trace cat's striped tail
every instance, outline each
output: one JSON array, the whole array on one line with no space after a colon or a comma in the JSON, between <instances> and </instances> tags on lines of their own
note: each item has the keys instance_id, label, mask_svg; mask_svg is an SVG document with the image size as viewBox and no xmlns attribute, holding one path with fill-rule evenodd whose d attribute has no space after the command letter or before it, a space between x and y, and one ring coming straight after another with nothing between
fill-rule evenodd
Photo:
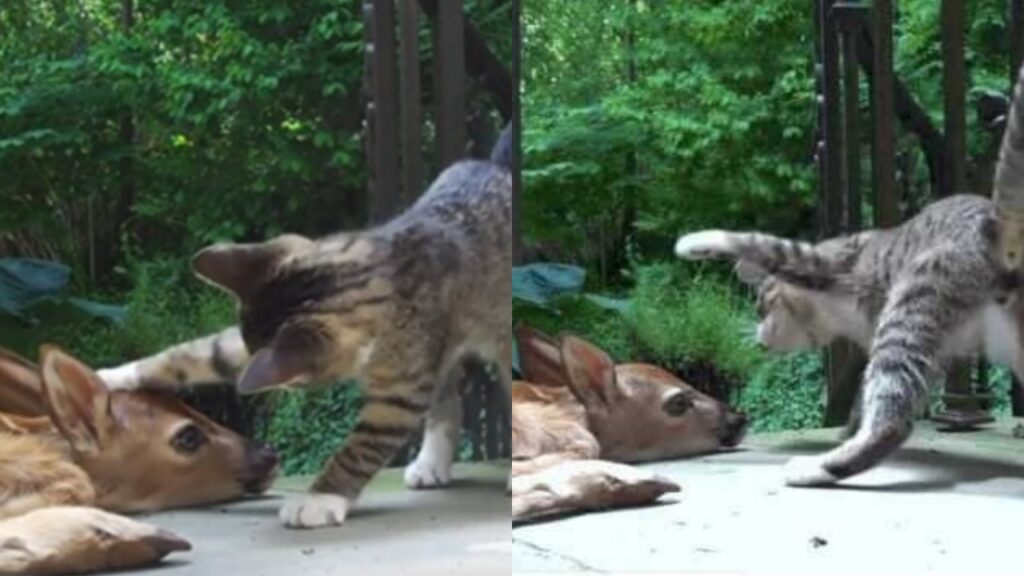
<instances>
[{"instance_id":1,"label":"cat's striped tail","mask_svg":"<svg viewBox=\"0 0 1024 576\"><path fill-rule=\"evenodd\" d=\"M1007 270L1016 271L1021 270L1024 259L1024 68L1021 68L1014 92L1014 98L1006 119L1006 127L997 164L993 194L998 221L999 233L998 255Z\"/></svg>"},{"instance_id":2,"label":"cat's striped tail","mask_svg":"<svg viewBox=\"0 0 1024 576\"><path fill-rule=\"evenodd\" d=\"M765 274L804 278L804 283L814 284L813 278L824 278L847 271L869 233L858 234L827 241L817 245L799 241L790 240L763 233L749 232L731 232L719 230L707 230L681 236L674 247L677 257L688 260L719 259L735 259L743 265L740 269ZM757 282L760 278L752 278L748 281Z\"/></svg>"}]
</instances>

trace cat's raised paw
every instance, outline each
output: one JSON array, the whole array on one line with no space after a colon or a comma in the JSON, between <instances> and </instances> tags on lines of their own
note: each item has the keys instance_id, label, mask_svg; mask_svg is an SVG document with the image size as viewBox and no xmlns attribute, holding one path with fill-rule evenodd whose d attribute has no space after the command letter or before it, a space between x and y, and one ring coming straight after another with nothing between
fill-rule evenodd
<instances>
[{"instance_id":1,"label":"cat's raised paw","mask_svg":"<svg viewBox=\"0 0 1024 576\"><path fill-rule=\"evenodd\" d=\"M451 463L442 462L438 459L418 458L406 467L404 477L406 486L412 489L427 489L445 487L451 483Z\"/></svg>"},{"instance_id":2,"label":"cat's raised paw","mask_svg":"<svg viewBox=\"0 0 1024 576\"><path fill-rule=\"evenodd\" d=\"M97 370L97 374L106 386L108 390L132 390L140 388L140 381L137 364L135 362L112 368Z\"/></svg>"},{"instance_id":3,"label":"cat's raised paw","mask_svg":"<svg viewBox=\"0 0 1024 576\"><path fill-rule=\"evenodd\" d=\"M785 483L790 486L799 487L827 486L836 483L839 479L824 468L824 460L817 456L797 456L790 459L785 466L784 473Z\"/></svg>"},{"instance_id":4,"label":"cat's raised paw","mask_svg":"<svg viewBox=\"0 0 1024 576\"><path fill-rule=\"evenodd\" d=\"M708 230L685 235L679 238L675 245L675 252L678 257L689 260L695 260L725 257L730 255L730 249L728 233L720 230Z\"/></svg>"},{"instance_id":5,"label":"cat's raised paw","mask_svg":"<svg viewBox=\"0 0 1024 576\"><path fill-rule=\"evenodd\" d=\"M306 494L299 496L294 496L288 499L280 510L279 517L282 523L288 528L307 529L335 526L340 526L344 521L351 504L349 500L341 496L332 494Z\"/></svg>"}]
</instances>

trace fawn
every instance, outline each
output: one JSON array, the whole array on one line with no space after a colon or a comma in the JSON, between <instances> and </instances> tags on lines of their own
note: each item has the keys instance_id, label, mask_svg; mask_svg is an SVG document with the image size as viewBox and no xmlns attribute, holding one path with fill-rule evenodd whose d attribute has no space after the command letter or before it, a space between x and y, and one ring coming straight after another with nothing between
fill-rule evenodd
<instances>
[{"instance_id":1,"label":"fawn","mask_svg":"<svg viewBox=\"0 0 1024 576\"><path fill-rule=\"evenodd\" d=\"M566 336L556 340L523 326L516 331L524 380L513 383L512 444L513 456L512 471L513 521L518 521L577 511L641 504L680 489L674 482L624 464L686 457L734 446L742 439L747 423L745 415L700 392L661 368L645 364L615 364L605 352L578 337Z\"/></svg>"},{"instance_id":2,"label":"fawn","mask_svg":"<svg viewBox=\"0 0 1024 576\"><path fill-rule=\"evenodd\" d=\"M277 473L277 454L219 425L170 396L149 392L111 392L91 369L55 347L43 347L39 368L9 352L0 351L0 572L16 571L12 567L33 566L33 571L107 569L139 562L138 548L95 537L97 530L119 534L125 530L133 534L129 520L99 513L98 508L108 512L127 513L203 504L266 491ZM146 537L152 552L160 556L188 545L158 530ZM103 546L113 546L121 555L96 552ZM18 536L5 540L1 536L13 532ZM40 521L29 519L36 513Z\"/></svg>"}]
</instances>

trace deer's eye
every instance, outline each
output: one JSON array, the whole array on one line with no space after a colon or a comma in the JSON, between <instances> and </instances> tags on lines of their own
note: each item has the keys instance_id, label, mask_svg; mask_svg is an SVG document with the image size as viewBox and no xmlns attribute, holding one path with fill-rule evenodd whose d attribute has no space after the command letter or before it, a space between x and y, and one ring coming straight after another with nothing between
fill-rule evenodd
<instances>
[{"instance_id":1,"label":"deer's eye","mask_svg":"<svg viewBox=\"0 0 1024 576\"><path fill-rule=\"evenodd\" d=\"M666 414L677 417L685 414L692 406L692 401L687 397L685 393L677 393L664 401L663 405L663 409Z\"/></svg>"},{"instance_id":2,"label":"deer's eye","mask_svg":"<svg viewBox=\"0 0 1024 576\"><path fill-rule=\"evenodd\" d=\"M195 454L208 441L205 435L195 424L188 424L180 429L175 435L172 441L172 446L180 453L187 455Z\"/></svg>"}]
</instances>

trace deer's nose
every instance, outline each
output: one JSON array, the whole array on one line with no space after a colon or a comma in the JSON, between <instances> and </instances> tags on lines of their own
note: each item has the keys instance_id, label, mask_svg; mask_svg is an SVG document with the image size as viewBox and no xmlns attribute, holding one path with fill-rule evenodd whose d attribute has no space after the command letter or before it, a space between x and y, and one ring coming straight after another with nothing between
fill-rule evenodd
<instances>
[{"instance_id":1,"label":"deer's nose","mask_svg":"<svg viewBox=\"0 0 1024 576\"><path fill-rule=\"evenodd\" d=\"M741 441L745 434L749 420L745 413L728 410L725 415L722 438L723 444L730 447L736 445Z\"/></svg>"},{"instance_id":2,"label":"deer's nose","mask_svg":"<svg viewBox=\"0 0 1024 576\"><path fill-rule=\"evenodd\" d=\"M264 444L254 444L248 452L247 461L247 470L244 476L243 484L246 491L252 493L259 493L266 490L275 477L280 464L280 457L274 449Z\"/></svg>"}]
</instances>

